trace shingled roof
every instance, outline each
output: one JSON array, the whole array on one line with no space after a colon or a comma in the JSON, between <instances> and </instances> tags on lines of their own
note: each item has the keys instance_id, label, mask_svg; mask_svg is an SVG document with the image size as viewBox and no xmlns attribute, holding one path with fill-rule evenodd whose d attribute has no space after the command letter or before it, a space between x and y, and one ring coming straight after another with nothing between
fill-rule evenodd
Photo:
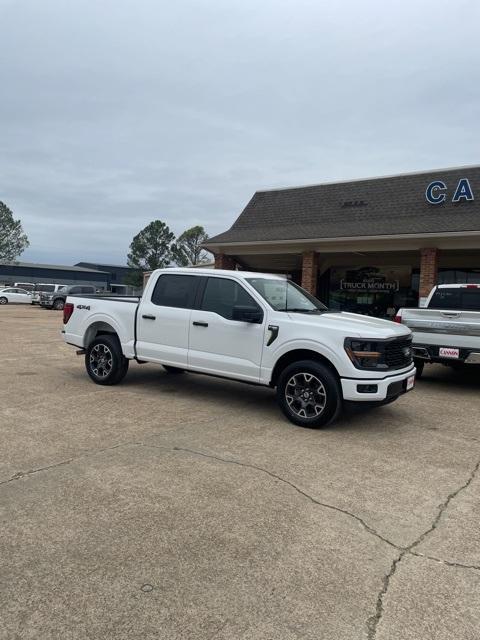
<instances>
[{"instance_id":1,"label":"shingled roof","mask_svg":"<svg viewBox=\"0 0 480 640\"><path fill-rule=\"evenodd\" d=\"M241 214L229 230L210 239L205 246L254 241L270 241L296 239L350 237L435 233L467 231L480 231L480 165L462 168L441 170L310 186L256 192ZM447 184L447 197L445 203L436 205L428 204L425 197L426 186L434 180L441 180ZM462 178L468 178L473 191L479 196L477 200L455 204L451 202L457 183Z\"/></svg>"}]
</instances>

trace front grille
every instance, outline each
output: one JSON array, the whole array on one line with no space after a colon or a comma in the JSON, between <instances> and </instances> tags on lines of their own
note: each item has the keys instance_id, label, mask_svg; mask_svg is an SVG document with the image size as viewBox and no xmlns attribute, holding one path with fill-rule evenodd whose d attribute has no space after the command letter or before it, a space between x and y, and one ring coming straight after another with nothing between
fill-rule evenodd
<instances>
[{"instance_id":1,"label":"front grille","mask_svg":"<svg viewBox=\"0 0 480 640\"><path fill-rule=\"evenodd\" d=\"M405 367L409 365L413 362L412 345L412 337L401 338L397 338L387 343L385 347L385 361L388 367L392 369L397 369Z\"/></svg>"}]
</instances>

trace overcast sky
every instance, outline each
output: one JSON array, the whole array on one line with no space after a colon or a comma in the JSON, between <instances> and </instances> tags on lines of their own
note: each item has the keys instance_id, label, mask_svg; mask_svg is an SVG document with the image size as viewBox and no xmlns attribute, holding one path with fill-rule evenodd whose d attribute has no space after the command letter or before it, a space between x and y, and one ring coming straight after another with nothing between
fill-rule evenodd
<instances>
[{"instance_id":1,"label":"overcast sky","mask_svg":"<svg viewBox=\"0 0 480 640\"><path fill-rule=\"evenodd\" d=\"M21 220L31 243L22 260L71 264L80 260L123 263L133 235L153 219L163 219L176 234L195 224L203 224L211 236L230 227L255 190L479 163L480 135L480 3L476 0L343 0L49 0L0 0L1 49L0 56L0 196Z\"/></svg>"}]
</instances>

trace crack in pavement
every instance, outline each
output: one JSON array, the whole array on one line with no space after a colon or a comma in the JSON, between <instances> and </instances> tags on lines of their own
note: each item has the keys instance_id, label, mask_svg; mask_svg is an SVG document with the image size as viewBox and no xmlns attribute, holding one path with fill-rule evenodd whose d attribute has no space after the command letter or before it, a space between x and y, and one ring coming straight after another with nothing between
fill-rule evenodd
<instances>
[{"instance_id":1,"label":"crack in pavement","mask_svg":"<svg viewBox=\"0 0 480 640\"><path fill-rule=\"evenodd\" d=\"M394 559L387 574L382 578L382 587L377 596L375 614L369 617L366 624L368 640L375 640L378 627L384 613L384 600L389 588L391 580L404 557L409 555L437 562L447 566L471 570L480 570L480 566L457 563L413 551L421 543L438 527L442 517L449 505L459 494L470 486L479 470L480 466L480 459L476 464L467 478L466 482L449 494L440 506L431 526L406 547L402 547L394 543L383 536L358 515L345 509L318 500L295 484L279 475L260 466L184 447L175 446L171 448L143 441L129 441L94 450L86 451L80 455L46 466L24 472L19 472L7 480L0 481L0 486L40 472L67 465L77 460L93 456L100 453L128 446L139 446L147 448L159 449L166 452L183 452L213 460L226 464L234 465L258 471L290 487L297 493L316 505L345 515L359 523L365 531L400 552Z\"/></svg>"},{"instance_id":2,"label":"crack in pavement","mask_svg":"<svg viewBox=\"0 0 480 640\"><path fill-rule=\"evenodd\" d=\"M476 570L480 571L480 565L469 565L457 562L447 560L425 554L419 553L421 552L410 551L410 554L414 556L436 562L447 566L452 567L471 570Z\"/></svg>"},{"instance_id":3,"label":"crack in pavement","mask_svg":"<svg viewBox=\"0 0 480 640\"><path fill-rule=\"evenodd\" d=\"M421 557L420 553L411 551L427 538L437 527L444 513L452 500L458 496L461 492L468 488L474 479L480 467L480 459L474 467L468 477L465 483L449 494L443 503L439 505L438 512L430 527L416 539L407 547L402 550L398 557L394 559L389 571L384 577L382 581L382 588L377 597L375 615L371 616L367 621L368 640L375 640L378 626L384 613L384 599L388 591L391 579L395 573L398 566L403 559L407 554ZM441 561L448 565L448 561ZM475 567L465 567L463 568L477 568ZM428 558L433 560L435 558Z\"/></svg>"},{"instance_id":4,"label":"crack in pavement","mask_svg":"<svg viewBox=\"0 0 480 640\"><path fill-rule=\"evenodd\" d=\"M398 549L403 549L383 536L372 527L359 516L347 510L318 500L296 485L288 480L262 467L248 463L232 459L225 458L216 455L181 447L174 447L173 451L181 451L216 460L228 464L232 464L248 468L259 471L287 485L293 489L298 493L317 505L346 515L360 523L365 530L393 548ZM156 446L154 445L146 445L149 446Z\"/></svg>"},{"instance_id":5,"label":"crack in pavement","mask_svg":"<svg viewBox=\"0 0 480 640\"><path fill-rule=\"evenodd\" d=\"M33 475L59 467L64 466L81 459L91 457L97 454L122 447L129 446L139 446L144 444L141 442L134 441L130 442L118 443L117 444L97 449L87 450L81 454L52 464L24 471L19 471L9 478L0 481L0 486L8 484Z\"/></svg>"}]
</instances>

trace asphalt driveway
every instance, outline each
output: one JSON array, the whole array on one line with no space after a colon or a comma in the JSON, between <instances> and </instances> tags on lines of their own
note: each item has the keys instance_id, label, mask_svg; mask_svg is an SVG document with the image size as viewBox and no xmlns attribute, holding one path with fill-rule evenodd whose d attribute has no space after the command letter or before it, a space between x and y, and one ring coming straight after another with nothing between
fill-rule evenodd
<instances>
[{"instance_id":1,"label":"asphalt driveway","mask_svg":"<svg viewBox=\"0 0 480 640\"><path fill-rule=\"evenodd\" d=\"M441 366L429 369L415 391L387 407L350 416L325 430L311 431L294 427L281 416L270 390L193 375L173 376L152 365L132 365L124 384L110 388L95 386L85 375L82 359L60 339L61 314L32 307L7 306L0 311L0 639L147 639L285 640L289 639L476 640L480 637L480 376L457 374Z\"/></svg>"}]
</instances>

